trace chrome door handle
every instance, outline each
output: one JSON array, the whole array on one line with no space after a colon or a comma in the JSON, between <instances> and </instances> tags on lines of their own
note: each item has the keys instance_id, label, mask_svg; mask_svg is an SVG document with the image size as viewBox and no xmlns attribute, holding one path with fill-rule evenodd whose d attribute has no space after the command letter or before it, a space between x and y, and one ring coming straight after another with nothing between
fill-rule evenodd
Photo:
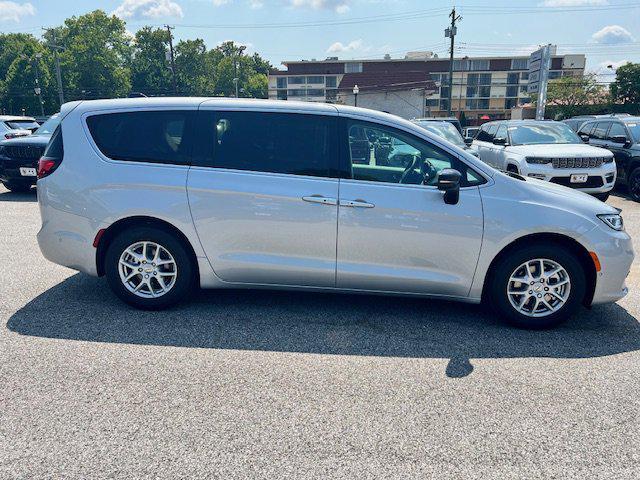
<instances>
[{"instance_id":1,"label":"chrome door handle","mask_svg":"<svg viewBox=\"0 0 640 480\"><path fill-rule=\"evenodd\" d=\"M313 195L309 196L305 196L301 198L306 202L322 204L329 205L337 205L337 199L333 198L326 197L319 195Z\"/></svg>"},{"instance_id":2,"label":"chrome door handle","mask_svg":"<svg viewBox=\"0 0 640 480\"><path fill-rule=\"evenodd\" d=\"M340 200L339 204L340 206L358 208L373 208L376 206L373 204L360 199L355 199L357 200Z\"/></svg>"}]
</instances>

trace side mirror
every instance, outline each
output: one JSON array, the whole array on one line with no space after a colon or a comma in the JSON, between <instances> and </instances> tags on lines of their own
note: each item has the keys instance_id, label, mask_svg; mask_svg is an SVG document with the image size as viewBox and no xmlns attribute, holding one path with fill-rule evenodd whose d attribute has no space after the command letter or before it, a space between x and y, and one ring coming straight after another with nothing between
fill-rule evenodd
<instances>
[{"instance_id":1,"label":"side mirror","mask_svg":"<svg viewBox=\"0 0 640 480\"><path fill-rule=\"evenodd\" d=\"M438 190L443 191L444 193L444 201L446 204L453 205L457 204L459 200L459 196L461 177L461 173L454 169L447 168L440 171L438 175L437 184Z\"/></svg>"},{"instance_id":2,"label":"side mirror","mask_svg":"<svg viewBox=\"0 0 640 480\"><path fill-rule=\"evenodd\" d=\"M469 146L472 144L473 140L473 138L469 137L464 139L465 144Z\"/></svg>"},{"instance_id":3,"label":"side mirror","mask_svg":"<svg viewBox=\"0 0 640 480\"><path fill-rule=\"evenodd\" d=\"M612 142L618 144L627 145L628 141L627 137L623 135L615 135L617 136L613 136L611 139Z\"/></svg>"},{"instance_id":4,"label":"side mirror","mask_svg":"<svg viewBox=\"0 0 640 480\"><path fill-rule=\"evenodd\" d=\"M583 134L579 134L580 137L584 143L589 143L589 135Z\"/></svg>"},{"instance_id":5,"label":"side mirror","mask_svg":"<svg viewBox=\"0 0 640 480\"><path fill-rule=\"evenodd\" d=\"M507 139L503 137L493 138L493 144L502 146L506 146L507 142Z\"/></svg>"}]
</instances>

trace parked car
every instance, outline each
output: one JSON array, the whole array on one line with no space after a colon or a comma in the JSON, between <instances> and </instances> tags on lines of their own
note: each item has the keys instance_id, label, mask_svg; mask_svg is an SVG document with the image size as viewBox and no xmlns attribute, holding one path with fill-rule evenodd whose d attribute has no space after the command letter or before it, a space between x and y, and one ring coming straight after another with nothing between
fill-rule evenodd
<instances>
[{"instance_id":1,"label":"parked car","mask_svg":"<svg viewBox=\"0 0 640 480\"><path fill-rule=\"evenodd\" d=\"M416 118L411 121L417 122L415 121L444 121L450 123L455 126L455 127L462 135L462 127L460 121L455 117L426 117L422 118Z\"/></svg>"},{"instance_id":2,"label":"parked car","mask_svg":"<svg viewBox=\"0 0 640 480\"><path fill-rule=\"evenodd\" d=\"M572 117L568 119L562 120L562 122L568 125L573 131L577 132L584 123L590 120L601 118L618 117L626 117L631 115L624 113L620 113L618 114L594 115L584 115Z\"/></svg>"},{"instance_id":3,"label":"parked car","mask_svg":"<svg viewBox=\"0 0 640 480\"><path fill-rule=\"evenodd\" d=\"M53 115L31 135L0 141L0 181L8 190L16 192L27 192L36 182L38 163L53 132L59 123L59 115Z\"/></svg>"},{"instance_id":4,"label":"parked car","mask_svg":"<svg viewBox=\"0 0 640 480\"><path fill-rule=\"evenodd\" d=\"M414 123L424 128L432 133L441 137L462 149L466 150L474 156L478 156L477 151L468 146L460 133L450 122L433 120L419 119L421 120L413 120Z\"/></svg>"},{"instance_id":5,"label":"parked car","mask_svg":"<svg viewBox=\"0 0 640 480\"><path fill-rule=\"evenodd\" d=\"M617 169L617 181L622 184L627 185L630 196L636 201L640 202L640 117L625 116L604 119L592 120L587 122L580 128L579 133L583 140L594 146L603 147L611 151L615 157Z\"/></svg>"},{"instance_id":6,"label":"parked car","mask_svg":"<svg viewBox=\"0 0 640 480\"><path fill-rule=\"evenodd\" d=\"M463 128L463 137L466 143L471 143L471 142L475 137L480 129L480 127L476 126L472 127L467 127Z\"/></svg>"},{"instance_id":7,"label":"parked car","mask_svg":"<svg viewBox=\"0 0 640 480\"><path fill-rule=\"evenodd\" d=\"M634 257L631 240L625 231L618 209L556 184L502 174L460 148L406 120L376 111L336 105L239 99L150 98L88 101L74 104L55 132L38 167L38 199L43 222L37 240L48 260L96 276L105 275L112 290L125 302L142 309L160 309L182 300L198 285L205 288L269 288L416 295L478 303L483 299L516 326L538 328L553 326L584 305L614 302L628 293L625 281ZM413 162L404 167L354 162L360 154L358 129L365 138L387 137L414 148Z\"/></svg>"},{"instance_id":8,"label":"parked car","mask_svg":"<svg viewBox=\"0 0 640 480\"><path fill-rule=\"evenodd\" d=\"M0 116L0 139L7 139L29 135L39 127L39 126L33 117L13 116Z\"/></svg>"},{"instance_id":9,"label":"parked car","mask_svg":"<svg viewBox=\"0 0 640 480\"><path fill-rule=\"evenodd\" d=\"M472 146L477 149L481 160L498 169L554 183L589 193L605 202L615 183L616 169L613 154L605 149L586 145L575 132L562 122L526 120L495 121L484 124L473 142Z\"/></svg>"}]
</instances>

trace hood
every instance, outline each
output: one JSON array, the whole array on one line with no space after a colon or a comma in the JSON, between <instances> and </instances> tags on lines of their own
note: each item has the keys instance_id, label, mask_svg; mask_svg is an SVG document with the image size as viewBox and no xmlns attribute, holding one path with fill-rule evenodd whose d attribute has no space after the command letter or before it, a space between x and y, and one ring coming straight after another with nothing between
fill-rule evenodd
<instances>
[{"instance_id":1,"label":"hood","mask_svg":"<svg viewBox=\"0 0 640 480\"><path fill-rule=\"evenodd\" d=\"M50 135L28 135L30 136L19 137L11 139L0 141L0 146L18 146L22 145L26 146L30 145L39 146L45 146L49 143Z\"/></svg>"},{"instance_id":2,"label":"hood","mask_svg":"<svg viewBox=\"0 0 640 480\"><path fill-rule=\"evenodd\" d=\"M516 153L524 156L555 157L566 157L570 158L589 157L609 157L614 155L609 150L585 144L541 144L537 145L517 145L506 147L510 153Z\"/></svg>"},{"instance_id":3,"label":"hood","mask_svg":"<svg viewBox=\"0 0 640 480\"><path fill-rule=\"evenodd\" d=\"M522 177L516 178L498 171L494 177L495 181L505 184L512 188L512 195L517 198L551 208L559 208L579 214L593 220L597 214L616 214L618 210L586 193L546 181Z\"/></svg>"}]
</instances>

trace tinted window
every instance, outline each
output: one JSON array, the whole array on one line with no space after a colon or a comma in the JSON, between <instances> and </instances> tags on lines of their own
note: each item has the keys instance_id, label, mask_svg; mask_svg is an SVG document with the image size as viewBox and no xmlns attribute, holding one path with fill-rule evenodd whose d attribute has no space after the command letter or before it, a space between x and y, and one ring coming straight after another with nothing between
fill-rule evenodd
<instances>
[{"instance_id":1,"label":"tinted window","mask_svg":"<svg viewBox=\"0 0 640 480\"><path fill-rule=\"evenodd\" d=\"M117 160L175 164L188 164L190 159L190 152L188 148L188 142L183 142L183 137L187 129L185 128L188 118L193 112L175 111L139 111L133 112L104 114L91 116L87 120L87 125L96 144L102 153L109 158Z\"/></svg>"},{"instance_id":2,"label":"tinted window","mask_svg":"<svg viewBox=\"0 0 640 480\"><path fill-rule=\"evenodd\" d=\"M632 136L634 141L639 142L640 140L640 123L634 122L630 122L626 124L626 126L631 133Z\"/></svg>"},{"instance_id":3,"label":"tinted window","mask_svg":"<svg viewBox=\"0 0 640 480\"><path fill-rule=\"evenodd\" d=\"M491 134L489 133L489 129L493 129L494 134L497 128L496 125L484 125L478 133L475 140L487 142L491 142L493 138Z\"/></svg>"},{"instance_id":4,"label":"tinted window","mask_svg":"<svg viewBox=\"0 0 640 480\"><path fill-rule=\"evenodd\" d=\"M579 133L584 134L590 136L595 126L595 123L584 123L579 129Z\"/></svg>"},{"instance_id":5,"label":"tinted window","mask_svg":"<svg viewBox=\"0 0 640 480\"><path fill-rule=\"evenodd\" d=\"M610 122L598 122L594 130L591 134L591 138L603 140L605 141L608 128L609 128Z\"/></svg>"},{"instance_id":6,"label":"tinted window","mask_svg":"<svg viewBox=\"0 0 640 480\"><path fill-rule=\"evenodd\" d=\"M220 168L324 177L328 177L332 160L337 158L336 118L316 115L270 113L257 112L218 112L215 116L215 142L213 166Z\"/></svg>"},{"instance_id":7,"label":"tinted window","mask_svg":"<svg viewBox=\"0 0 640 480\"><path fill-rule=\"evenodd\" d=\"M60 122L60 118L59 114L54 114L34 132L34 135L51 135L56 128Z\"/></svg>"},{"instance_id":8,"label":"tinted window","mask_svg":"<svg viewBox=\"0 0 640 480\"><path fill-rule=\"evenodd\" d=\"M507 129L506 125L503 124L499 126L495 135L495 138L502 138L507 139Z\"/></svg>"},{"instance_id":9,"label":"tinted window","mask_svg":"<svg viewBox=\"0 0 640 480\"><path fill-rule=\"evenodd\" d=\"M614 139L612 138L618 136L628 137L625 127L620 123L614 123L616 122L612 123L607 136L609 140L610 139Z\"/></svg>"},{"instance_id":10,"label":"tinted window","mask_svg":"<svg viewBox=\"0 0 640 480\"><path fill-rule=\"evenodd\" d=\"M32 120L13 120L5 122L8 127L12 129L25 129L34 130L38 128L39 124Z\"/></svg>"},{"instance_id":11,"label":"tinted window","mask_svg":"<svg viewBox=\"0 0 640 480\"><path fill-rule=\"evenodd\" d=\"M576 144L582 142L575 132L569 128L566 124L560 123L553 123L542 122L536 123L508 126L510 140L513 145L555 144Z\"/></svg>"},{"instance_id":12,"label":"tinted window","mask_svg":"<svg viewBox=\"0 0 640 480\"><path fill-rule=\"evenodd\" d=\"M64 155L64 147L63 142L62 131L60 125L55 130L42 156L45 157L56 160L62 160Z\"/></svg>"},{"instance_id":13,"label":"tinted window","mask_svg":"<svg viewBox=\"0 0 640 480\"><path fill-rule=\"evenodd\" d=\"M349 149L351 174L352 179L388 183L436 185L439 171L446 168L454 168L462 173L462 185L466 186L484 183L483 178L460 160L426 141L392 128L374 124L353 121L348 124Z\"/></svg>"}]
</instances>

